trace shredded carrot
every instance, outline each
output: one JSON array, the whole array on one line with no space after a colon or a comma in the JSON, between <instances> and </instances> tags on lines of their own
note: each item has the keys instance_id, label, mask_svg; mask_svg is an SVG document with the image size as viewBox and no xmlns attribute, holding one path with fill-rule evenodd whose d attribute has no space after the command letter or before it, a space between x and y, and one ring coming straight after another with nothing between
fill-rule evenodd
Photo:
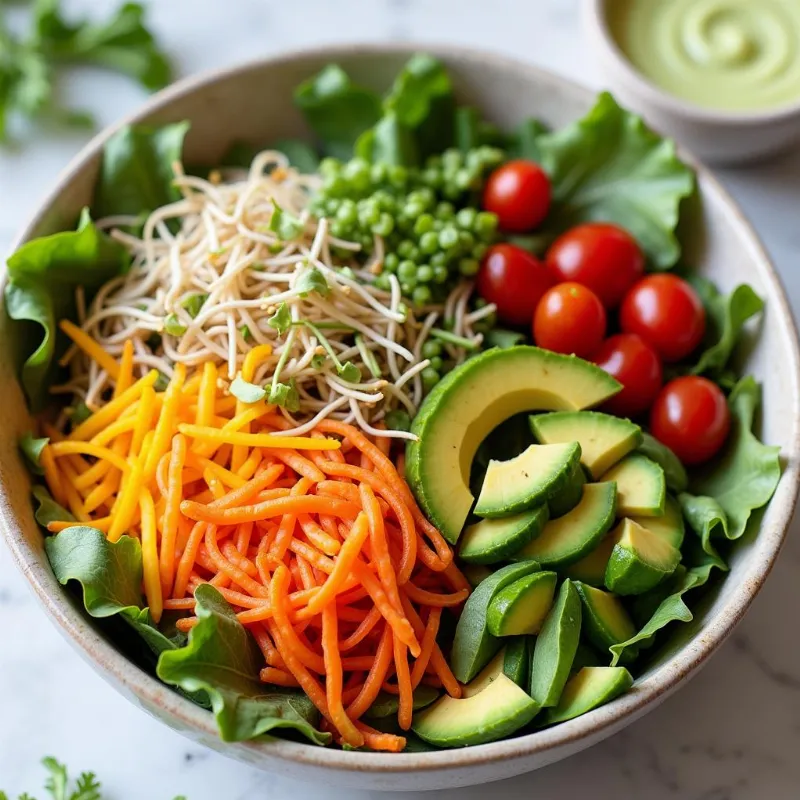
<instances>
[{"instance_id":1,"label":"shredded carrot","mask_svg":"<svg viewBox=\"0 0 800 800\"><path fill-rule=\"evenodd\" d=\"M433 607L430 611L421 643L421 651L414 664L411 674L411 683L413 688L417 687L422 679L428 667L435 646L441 618L441 607Z\"/></svg>"},{"instance_id":2,"label":"shredded carrot","mask_svg":"<svg viewBox=\"0 0 800 800\"><path fill-rule=\"evenodd\" d=\"M393 656L393 645L394 637L390 626L385 624L374 658L367 677L359 693L351 703L347 710L348 715L353 719L357 719L365 713L375 700L387 675Z\"/></svg>"},{"instance_id":3,"label":"shredded carrot","mask_svg":"<svg viewBox=\"0 0 800 800\"><path fill-rule=\"evenodd\" d=\"M275 667L267 666L260 671L260 679L262 682L285 687L299 687L300 685L291 673Z\"/></svg>"}]
</instances>

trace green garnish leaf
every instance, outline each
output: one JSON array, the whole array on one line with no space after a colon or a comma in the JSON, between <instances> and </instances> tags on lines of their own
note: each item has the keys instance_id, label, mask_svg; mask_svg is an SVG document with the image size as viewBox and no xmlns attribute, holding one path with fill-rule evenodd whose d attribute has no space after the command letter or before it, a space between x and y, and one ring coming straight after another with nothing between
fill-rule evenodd
<instances>
[{"instance_id":1,"label":"green garnish leaf","mask_svg":"<svg viewBox=\"0 0 800 800\"><path fill-rule=\"evenodd\" d=\"M289 241L298 237L304 229L304 223L298 218L292 214L284 210L278 205L277 201L273 198L272 202L273 206L273 210L268 227L268 229L276 234L281 241Z\"/></svg>"},{"instance_id":2,"label":"green garnish leaf","mask_svg":"<svg viewBox=\"0 0 800 800\"><path fill-rule=\"evenodd\" d=\"M179 199L180 194L173 184L173 164L181 159L184 139L189 127L189 122L180 122L156 128L140 125L124 127L115 133L104 145L101 172L94 195L93 210L97 216L125 215L140 216Z\"/></svg>"},{"instance_id":3,"label":"green garnish leaf","mask_svg":"<svg viewBox=\"0 0 800 800\"><path fill-rule=\"evenodd\" d=\"M311 360L311 366L315 369L319 370L323 367L327 359L327 354L323 353L319 353L314 355Z\"/></svg>"},{"instance_id":4,"label":"green garnish leaf","mask_svg":"<svg viewBox=\"0 0 800 800\"><path fill-rule=\"evenodd\" d=\"M322 144L325 153L340 159L348 159L352 154L355 143L362 132L375 124L381 116L381 100L375 93L355 85L341 67L331 64L322 69L318 74L298 86L294 94L295 104L304 115L310 127Z\"/></svg>"},{"instance_id":5,"label":"green garnish leaf","mask_svg":"<svg viewBox=\"0 0 800 800\"><path fill-rule=\"evenodd\" d=\"M387 114L373 127L363 133L356 143L355 150L357 156L369 162L401 166L415 166L419 164L420 159L416 141L411 130L400 121L396 114L392 112Z\"/></svg>"},{"instance_id":6,"label":"green garnish leaf","mask_svg":"<svg viewBox=\"0 0 800 800\"><path fill-rule=\"evenodd\" d=\"M36 521L43 529L47 529L47 525L51 522L60 521L75 521L74 516L67 510L58 504L52 497L47 488L40 484L33 486L32 492L35 502L36 507L34 513Z\"/></svg>"},{"instance_id":7,"label":"green garnish leaf","mask_svg":"<svg viewBox=\"0 0 800 800\"><path fill-rule=\"evenodd\" d=\"M290 165L296 168L300 173L307 174L311 174L316 172L319 166L320 159L318 154L315 149L305 142L299 139L283 139L274 143L273 148L281 152L288 158Z\"/></svg>"},{"instance_id":8,"label":"green garnish leaf","mask_svg":"<svg viewBox=\"0 0 800 800\"><path fill-rule=\"evenodd\" d=\"M245 325L240 326L239 331L240 334L245 343L248 343L254 338L250 330L249 326L245 324Z\"/></svg>"},{"instance_id":9,"label":"green garnish leaf","mask_svg":"<svg viewBox=\"0 0 800 800\"><path fill-rule=\"evenodd\" d=\"M349 383L359 383L362 378L361 372L357 365L351 362L346 362L337 368L337 374L343 380Z\"/></svg>"},{"instance_id":10,"label":"green garnish leaf","mask_svg":"<svg viewBox=\"0 0 800 800\"><path fill-rule=\"evenodd\" d=\"M525 342L525 335L519 332L497 328L493 328L484 334L484 345L487 347L497 347L502 349L509 348Z\"/></svg>"},{"instance_id":11,"label":"green garnish leaf","mask_svg":"<svg viewBox=\"0 0 800 800\"><path fill-rule=\"evenodd\" d=\"M94 618L102 619L118 615L140 635L155 655L176 647L175 643L162 634L154 624L147 608L143 608L142 588L142 555L139 540L124 535L116 542L109 542L103 533L92 527L76 525L45 539L45 550L56 578L63 586L73 580L81 584L85 609Z\"/></svg>"},{"instance_id":12,"label":"green garnish leaf","mask_svg":"<svg viewBox=\"0 0 800 800\"><path fill-rule=\"evenodd\" d=\"M689 527L699 538L701 548L708 557L715 560L721 569L728 569L719 555L712 541L713 538L728 538L728 521L725 511L713 497L692 495L682 491L678 497L684 517L688 523Z\"/></svg>"},{"instance_id":13,"label":"green garnish leaf","mask_svg":"<svg viewBox=\"0 0 800 800\"><path fill-rule=\"evenodd\" d=\"M267 391L262 387L244 380L241 375L237 375L232 382L230 386L230 393L239 400L244 403L252 404L263 400L267 395Z\"/></svg>"},{"instance_id":14,"label":"green garnish leaf","mask_svg":"<svg viewBox=\"0 0 800 800\"><path fill-rule=\"evenodd\" d=\"M331 291L326 279L321 271L316 266L306 270L301 274L296 283L294 288L298 291L301 297L307 297L309 293L315 292L324 297L328 297Z\"/></svg>"},{"instance_id":15,"label":"green garnish leaf","mask_svg":"<svg viewBox=\"0 0 800 800\"><path fill-rule=\"evenodd\" d=\"M388 429L406 431L410 431L411 427L411 418L407 411L399 409L395 409L386 413L384 420Z\"/></svg>"},{"instance_id":16,"label":"green garnish leaf","mask_svg":"<svg viewBox=\"0 0 800 800\"><path fill-rule=\"evenodd\" d=\"M535 118L528 118L518 125L511 135L508 150L509 158L530 160L538 163L542 156L539 144L540 137L548 132L547 126Z\"/></svg>"},{"instance_id":17,"label":"green garnish leaf","mask_svg":"<svg viewBox=\"0 0 800 800\"><path fill-rule=\"evenodd\" d=\"M189 314L193 319L197 317L201 310L209 295L205 293L197 293L188 296L183 302L182 306Z\"/></svg>"},{"instance_id":18,"label":"green garnish leaf","mask_svg":"<svg viewBox=\"0 0 800 800\"><path fill-rule=\"evenodd\" d=\"M277 330L278 334L282 335L290 328L292 323L290 309L286 302L281 302L274 314L267 320L267 324L271 327Z\"/></svg>"},{"instance_id":19,"label":"green garnish leaf","mask_svg":"<svg viewBox=\"0 0 800 800\"><path fill-rule=\"evenodd\" d=\"M40 475L45 474L40 462L41 452L49 442L49 437L35 438L29 430L19 439L19 446L29 469L33 474Z\"/></svg>"},{"instance_id":20,"label":"green garnish leaf","mask_svg":"<svg viewBox=\"0 0 800 800\"><path fill-rule=\"evenodd\" d=\"M81 401L74 405L69 412L70 422L75 426L85 421L91 417L93 413L91 409L85 404L87 403Z\"/></svg>"},{"instance_id":21,"label":"green garnish leaf","mask_svg":"<svg viewBox=\"0 0 800 800\"><path fill-rule=\"evenodd\" d=\"M21 323L12 326L23 364L21 381L33 411L41 410L47 399L47 387L54 383L57 370L56 357L65 344L65 338L59 334L57 325L61 319L76 319L75 288L79 285L84 287L88 302L99 287L125 270L131 257L124 247L101 232L93 225L87 209L83 210L77 230L58 233L34 239L18 249L7 261L8 279L5 289L6 310L10 318Z\"/></svg>"},{"instance_id":22,"label":"green garnish leaf","mask_svg":"<svg viewBox=\"0 0 800 800\"><path fill-rule=\"evenodd\" d=\"M635 236L655 269L666 269L674 265L680 254L680 246L675 234L680 202L694 190L694 176L692 170L677 158L673 141L662 138L647 128L639 117L621 108L609 93L602 93L593 108L585 117L558 131L539 136L536 140L540 149L541 163L552 180L553 204L545 224L546 230L560 233L580 223L590 221L606 221L618 224Z\"/></svg>"},{"instance_id":23,"label":"green garnish leaf","mask_svg":"<svg viewBox=\"0 0 800 800\"><path fill-rule=\"evenodd\" d=\"M287 384L280 382L271 386L269 394L269 403L280 406L290 412L295 412L299 410L300 404L300 398L293 381Z\"/></svg>"},{"instance_id":24,"label":"green garnish leaf","mask_svg":"<svg viewBox=\"0 0 800 800\"><path fill-rule=\"evenodd\" d=\"M781 472L779 456L780 447L763 445L752 431L754 416L760 402L760 387L753 377L746 376L735 386L728 399L731 416L731 428L727 442L721 454L709 465L694 475L691 483L692 493L713 498L724 513L727 520L727 528L718 524L717 529L731 540L736 540L744 533L752 511L763 507L771 498L777 486Z\"/></svg>"},{"instance_id":25,"label":"green garnish leaf","mask_svg":"<svg viewBox=\"0 0 800 800\"><path fill-rule=\"evenodd\" d=\"M164 320L164 331L168 334L174 336L181 336L186 332L187 327L181 323L177 315L171 312Z\"/></svg>"},{"instance_id":26,"label":"green garnish leaf","mask_svg":"<svg viewBox=\"0 0 800 800\"><path fill-rule=\"evenodd\" d=\"M706 311L706 327L705 348L691 374L708 374L715 378L722 375L726 367L746 321L763 310L764 302L748 284L739 285L729 295L722 295L712 282L696 275L690 281L700 296Z\"/></svg>"},{"instance_id":27,"label":"green garnish leaf","mask_svg":"<svg viewBox=\"0 0 800 800\"><path fill-rule=\"evenodd\" d=\"M217 721L221 738L225 741L244 741L281 728L296 731L315 744L327 745L332 737L315 729L320 719L314 705L301 691L293 691L265 685L258 679L263 658L252 637L237 619L235 613L214 587L205 584L195 590L197 624L190 633L186 647L163 652L158 660L157 673L161 679L188 692L206 692Z\"/></svg>"}]
</instances>

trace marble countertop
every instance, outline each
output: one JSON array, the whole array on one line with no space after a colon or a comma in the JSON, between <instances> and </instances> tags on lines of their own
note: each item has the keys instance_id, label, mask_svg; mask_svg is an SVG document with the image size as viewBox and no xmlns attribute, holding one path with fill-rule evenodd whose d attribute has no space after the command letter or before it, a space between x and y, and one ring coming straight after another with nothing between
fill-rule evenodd
<instances>
[{"instance_id":1,"label":"marble countertop","mask_svg":"<svg viewBox=\"0 0 800 800\"><path fill-rule=\"evenodd\" d=\"M595 798L630 797L640 800L797 800L800 793L800 638L795 633L800 577L800 534L796 523L775 571L737 632L697 678L654 712L605 743L553 766L490 787L497 800L571 798L586 790ZM42 784L39 757L52 753L75 769L96 769L113 800L157 800L185 793L189 800L275 798L366 800L380 795L300 783L261 773L198 747L139 711L99 679L46 621L4 548L0 546L0 757L0 787L12 793L37 791ZM475 45L536 62L588 84L601 85L578 28L578 0L491 0L298 0L288 3L248 0L154 0L149 4L153 25L176 61L181 75L295 47L334 41L399 40L450 42ZM764 165L719 173L757 227L777 263L796 313L800 310L800 227L797 223L797 202L800 197L800 150ZM0 253L6 253L13 235L85 137L77 134L37 134L15 152L0 152ZM134 109L144 96L125 80L77 71L66 80L60 91L69 102L90 108L104 125ZM477 800L488 791L485 787L430 793L431 800ZM78 12L105 13L118 0L84 0L67 4Z\"/></svg>"}]
</instances>

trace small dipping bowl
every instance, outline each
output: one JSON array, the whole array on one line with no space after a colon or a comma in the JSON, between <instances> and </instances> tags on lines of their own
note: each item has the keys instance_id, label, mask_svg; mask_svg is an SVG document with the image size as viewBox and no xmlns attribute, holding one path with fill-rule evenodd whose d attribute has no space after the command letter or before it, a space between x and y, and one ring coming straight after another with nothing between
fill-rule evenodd
<instances>
[{"instance_id":1,"label":"small dipping bowl","mask_svg":"<svg viewBox=\"0 0 800 800\"><path fill-rule=\"evenodd\" d=\"M643 115L656 130L671 137L692 150L708 163L729 164L757 161L800 143L800 82L796 97L783 104L743 110L731 110L703 105L678 96L657 85L634 65L616 39L610 23L611 9L619 14L619 0L583 0L583 26L595 53L609 89L622 104ZM782 28L796 50L786 58L800 60L800 13L796 30ZM721 8L743 9L743 0L712 0ZM723 48L734 46L737 32L734 27L728 33L735 35L713 43ZM760 9L760 0L746 0L761 13L772 13L767 3ZM694 0L695 3L706 4L711 0ZM800 73L800 62L791 65ZM777 24L778 20L765 20L767 24ZM692 13L698 9L696 5L691 7ZM681 0L664 0L669 3Z\"/></svg>"}]
</instances>

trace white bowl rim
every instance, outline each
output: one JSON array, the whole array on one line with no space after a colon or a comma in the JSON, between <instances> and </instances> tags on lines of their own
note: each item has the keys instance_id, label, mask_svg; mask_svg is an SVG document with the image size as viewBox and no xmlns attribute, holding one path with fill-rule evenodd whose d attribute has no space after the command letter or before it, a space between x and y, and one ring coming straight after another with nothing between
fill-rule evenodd
<instances>
[{"instance_id":1,"label":"white bowl rim","mask_svg":"<svg viewBox=\"0 0 800 800\"><path fill-rule=\"evenodd\" d=\"M734 111L710 108L679 97L661 88L636 69L623 52L609 29L605 12L607 0L587 0L584 4L584 21L591 33L596 46L603 48L605 54L613 59L615 66L624 73L625 78L646 101L676 115L696 121L713 124L753 126L781 122L800 114L800 98L790 103L769 108L750 111Z\"/></svg>"},{"instance_id":2,"label":"white bowl rim","mask_svg":"<svg viewBox=\"0 0 800 800\"><path fill-rule=\"evenodd\" d=\"M598 741L657 705L658 701L678 688L704 664L730 634L752 602L772 568L783 543L800 491L800 428L796 428L795 435L782 454L787 460L780 485L788 485L788 493L771 526L772 543L749 579L732 596L701 639L694 639L650 676L615 701L565 723L530 734L483 745L435 752L389 754L345 751L274 738L232 744L249 749L257 761L258 754L313 767L348 773L374 772L396 774L466 768L518 759L572 745L573 750L582 749L582 740ZM30 238L66 185L100 151L106 140L121 128L169 107L174 100L220 81L257 69L310 58L322 60L353 55L408 54L422 49L448 57L492 62L506 71L518 73L527 80L542 78L573 93L580 91L590 95L592 90L540 67L476 48L432 43L353 43L294 49L184 78L158 93L136 111L96 135L68 164L15 240L11 253ZM52 576L17 531L15 521L9 511L5 487L0 484L0 527L14 560L50 617L86 660L100 668L102 676L123 686L146 707L156 707L180 726L216 738L219 734L212 714L178 694L128 659L92 627L85 617L63 594L49 595L43 581ZM777 289L778 305L770 307L790 333L791 351L784 355L794 383L795 395L800 397L800 343L783 285L756 232L722 185L690 154L680 148L680 155L715 191L750 239L754 257L760 262L764 279ZM0 275L0 289L4 288L7 276L4 263Z\"/></svg>"}]
</instances>

